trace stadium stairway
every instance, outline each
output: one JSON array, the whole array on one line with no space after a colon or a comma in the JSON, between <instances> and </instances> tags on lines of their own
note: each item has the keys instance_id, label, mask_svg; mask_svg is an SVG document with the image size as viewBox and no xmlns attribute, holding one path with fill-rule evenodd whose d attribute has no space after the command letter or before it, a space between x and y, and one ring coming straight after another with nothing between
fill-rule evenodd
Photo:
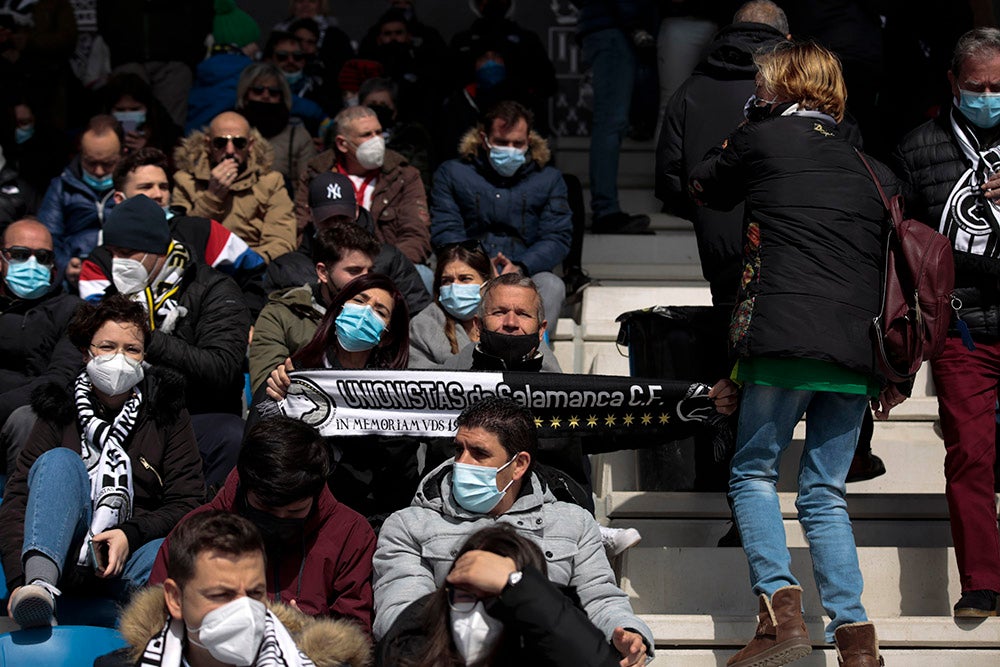
<instances>
[{"instance_id":1,"label":"stadium stairway","mask_svg":"<svg viewBox=\"0 0 1000 667\"><path fill-rule=\"evenodd\" d=\"M865 581L863 601L876 626L886 664L919 667L958 665L973 667L1000 664L1000 618L960 621L952 618L951 607L961 594L944 493L943 444L933 427L937 411L933 385L925 367L918 376L913 397L894 411L888 421L876 423L872 450L886 463L887 475L848 486L848 501ZM644 539L616 564L622 585L636 610L653 630L657 651L653 666L720 667L754 635L757 602L750 591L747 564L741 548L715 546L731 525L729 509L723 493L643 490L641 468L647 459L630 450L594 457L594 478L598 517L604 525L639 528ZM552 344L564 370L588 374L629 375L627 351L614 343L620 326L613 320L623 312L656 305L708 305L711 297L701 274L693 231L687 221L661 213L653 194L653 144L627 141L623 144L619 183L623 210L651 215L654 236L587 235L584 245L584 267L595 282L583 290L560 323ZM804 604L814 652L794 664L808 667L837 665L836 650L823 639L824 616L813 579L805 536L796 520L794 478L805 426L802 422L783 464L779 492L793 568L805 589ZM563 138L557 142L557 165L587 182L587 138Z\"/></svg>"}]
</instances>

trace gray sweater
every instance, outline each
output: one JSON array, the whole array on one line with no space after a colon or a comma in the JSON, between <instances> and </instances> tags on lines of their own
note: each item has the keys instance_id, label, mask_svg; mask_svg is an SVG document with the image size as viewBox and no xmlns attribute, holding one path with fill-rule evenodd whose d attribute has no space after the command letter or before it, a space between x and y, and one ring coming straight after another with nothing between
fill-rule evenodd
<instances>
[{"instance_id":1,"label":"gray sweater","mask_svg":"<svg viewBox=\"0 0 1000 667\"><path fill-rule=\"evenodd\" d=\"M439 304L433 303L410 320L410 348L409 369L437 369L454 356L450 344L444 332L447 317ZM455 333L460 351L472 342L461 325L456 322Z\"/></svg>"}]
</instances>

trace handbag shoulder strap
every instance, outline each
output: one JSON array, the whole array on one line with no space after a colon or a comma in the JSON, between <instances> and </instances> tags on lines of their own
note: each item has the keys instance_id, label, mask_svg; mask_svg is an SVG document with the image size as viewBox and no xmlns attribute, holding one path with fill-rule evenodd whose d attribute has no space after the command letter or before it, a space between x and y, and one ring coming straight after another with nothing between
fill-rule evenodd
<instances>
[{"instance_id":1,"label":"handbag shoulder strap","mask_svg":"<svg viewBox=\"0 0 1000 667\"><path fill-rule=\"evenodd\" d=\"M873 168L864 155L859 149L855 147L854 150L865 167L875 184L884 206L891 211L891 206L888 198Z\"/></svg>"}]
</instances>

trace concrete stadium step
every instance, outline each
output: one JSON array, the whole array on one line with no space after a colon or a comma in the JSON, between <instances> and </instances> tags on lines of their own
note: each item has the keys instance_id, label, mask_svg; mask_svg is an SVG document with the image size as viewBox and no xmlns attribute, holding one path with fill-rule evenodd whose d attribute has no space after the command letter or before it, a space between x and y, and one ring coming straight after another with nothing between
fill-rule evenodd
<instances>
[{"instance_id":1,"label":"concrete stadium step","mask_svg":"<svg viewBox=\"0 0 1000 667\"><path fill-rule=\"evenodd\" d=\"M674 614L751 617L757 613L758 604L750 589L746 556L741 548L702 548L680 547L645 548L641 544L627 551L621 569L621 588L630 596L633 609L640 614ZM951 616L953 603L960 597L961 589L953 548L858 547L858 556L865 583L862 600L869 617L929 616ZM807 614L821 614L822 610L807 547L790 547L791 568L803 587L803 605ZM1000 642L1000 622L998 622L996 639Z\"/></svg>"},{"instance_id":2,"label":"concrete stadium step","mask_svg":"<svg viewBox=\"0 0 1000 667\"><path fill-rule=\"evenodd\" d=\"M950 661L934 663L914 663L903 661L889 661L889 650L902 657L911 651L914 657L948 648L961 649L962 653L953 655L953 659L966 651L983 651L1000 657L1000 618L958 620L948 616L914 616L870 617L875 624L880 646L886 649L886 665L935 664L939 666L959 663ZM714 647L732 647L728 651L733 654L753 636L756 627L755 612L750 617L690 615L672 615L644 614L640 615L653 632L657 653L664 647L663 656L672 654L668 647L701 647L687 649L693 651L710 650ZM815 652L828 650L834 652L834 662L816 661L812 654L794 665L817 665L836 664L834 648L824 642L824 626L829 621L826 617L806 615L805 619ZM665 664L689 664L678 662Z\"/></svg>"},{"instance_id":3,"label":"concrete stadium step","mask_svg":"<svg viewBox=\"0 0 1000 667\"><path fill-rule=\"evenodd\" d=\"M729 519L731 515L725 496L720 493L632 491L611 490L598 498L603 510L602 515L612 520L651 519ZM847 498L849 514L853 520L869 519L890 520L948 520L948 508L942 489L940 493L852 493L849 487ZM796 519L795 492L780 492L778 496L783 518Z\"/></svg>"},{"instance_id":4,"label":"concrete stadium step","mask_svg":"<svg viewBox=\"0 0 1000 667\"><path fill-rule=\"evenodd\" d=\"M642 534L641 548L679 547L715 548L720 538L727 534L732 524L728 519L622 519L610 521L610 526L620 528L632 527ZM860 547L900 547L931 548L951 546L950 522L945 519L912 520L900 521L889 519L869 519L852 521L856 543ZM808 543L800 523L794 519L784 519L786 543L789 547L807 547Z\"/></svg>"},{"instance_id":5,"label":"concrete stadium step","mask_svg":"<svg viewBox=\"0 0 1000 667\"><path fill-rule=\"evenodd\" d=\"M652 141L638 142L626 139L622 144L619 156L618 189L652 189L654 185L655 153L655 146ZM585 188L589 188L589 137L562 137L555 142L556 166L565 173L573 174L581 180ZM585 193L585 197L589 202L589 193Z\"/></svg>"},{"instance_id":6,"label":"concrete stadium step","mask_svg":"<svg viewBox=\"0 0 1000 667\"><path fill-rule=\"evenodd\" d=\"M689 230L668 230L646 235L618 235L614 234L588 235L584 237L582 261L583 266L593 279L617 279L642 280L655 282L672 280L687 281L704 284L694 233Z\"/></svg>"},{"instance_id":7,"label":"concrete stadium step","mask_svg":"<svg viewBox=\"0 0 1000 667\"><path fill-rule=\"evenodd\" d=\"M941 667L959 664L963 667L994 667L1000 663L1000 649L922 649L890 648L879 650L887 665L911 667ZM649 663L650 667L723 667L727 661L738 649L725 650L719 649L672 649L668 647L657 648L656 657ZM820 650L815 648L811 654L793 663L797 667L838 667L837 651L831 647Z\"/></svg>"}]
</instances>

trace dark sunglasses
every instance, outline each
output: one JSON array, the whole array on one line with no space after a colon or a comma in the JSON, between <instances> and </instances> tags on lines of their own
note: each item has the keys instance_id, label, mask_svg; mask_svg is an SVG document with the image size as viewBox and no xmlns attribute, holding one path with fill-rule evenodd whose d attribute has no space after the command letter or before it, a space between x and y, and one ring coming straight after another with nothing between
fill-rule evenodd
<instances>
[{"instance_id":1,"label":"dark sunglasses","mask_svg":"<svg viewBox=\"0 0 1000 667\"><path fill-rule=\"evenodd\" d=\"M264 94L266 92L273 96L281 97L283 92L281 88L277 87L265 86L251 86L250 90L253 94L260 95Z\"/></svg>"},{"instance_id":2,"label":"dark sunglasses","mask_svg":"<svg viewBox=\"0 0 1000 667\"><path fill-rule=\"evenodd\" d=\"M305 56L304 52L300 51L294 51L276 50L274 53L275 58L280 61L285 61L290 59L296 61L300 61L304 60Z\"/></svg>"},{"instance_id":3,"label":"dark sunglasses","mask_svg":"<svg viewBox=\"0 0 1000 667\"><path fill-rule=\"evenodd\" d=\"M22 246L12 246L12 247L0 249L5 259L10 262L20 263L26 262L33 254L40 265L53 266L55 257L53 250L43 249L35 249Z\"/></svg>"},{"instance_id":4,"label":"dark sunglasses","mask_svg":"<svg viewBox=\"0 0 1000 667\"><path fill-rule=\"evenodd\" d=\"M233 146L236 150L243 150L248 145L248 138L246 137L226 135L228 136L223 136L213 137L211 141L212 146L217 149L222 150L226 148L229 142L232 142Z\"/></svg>"}]
</instances>

